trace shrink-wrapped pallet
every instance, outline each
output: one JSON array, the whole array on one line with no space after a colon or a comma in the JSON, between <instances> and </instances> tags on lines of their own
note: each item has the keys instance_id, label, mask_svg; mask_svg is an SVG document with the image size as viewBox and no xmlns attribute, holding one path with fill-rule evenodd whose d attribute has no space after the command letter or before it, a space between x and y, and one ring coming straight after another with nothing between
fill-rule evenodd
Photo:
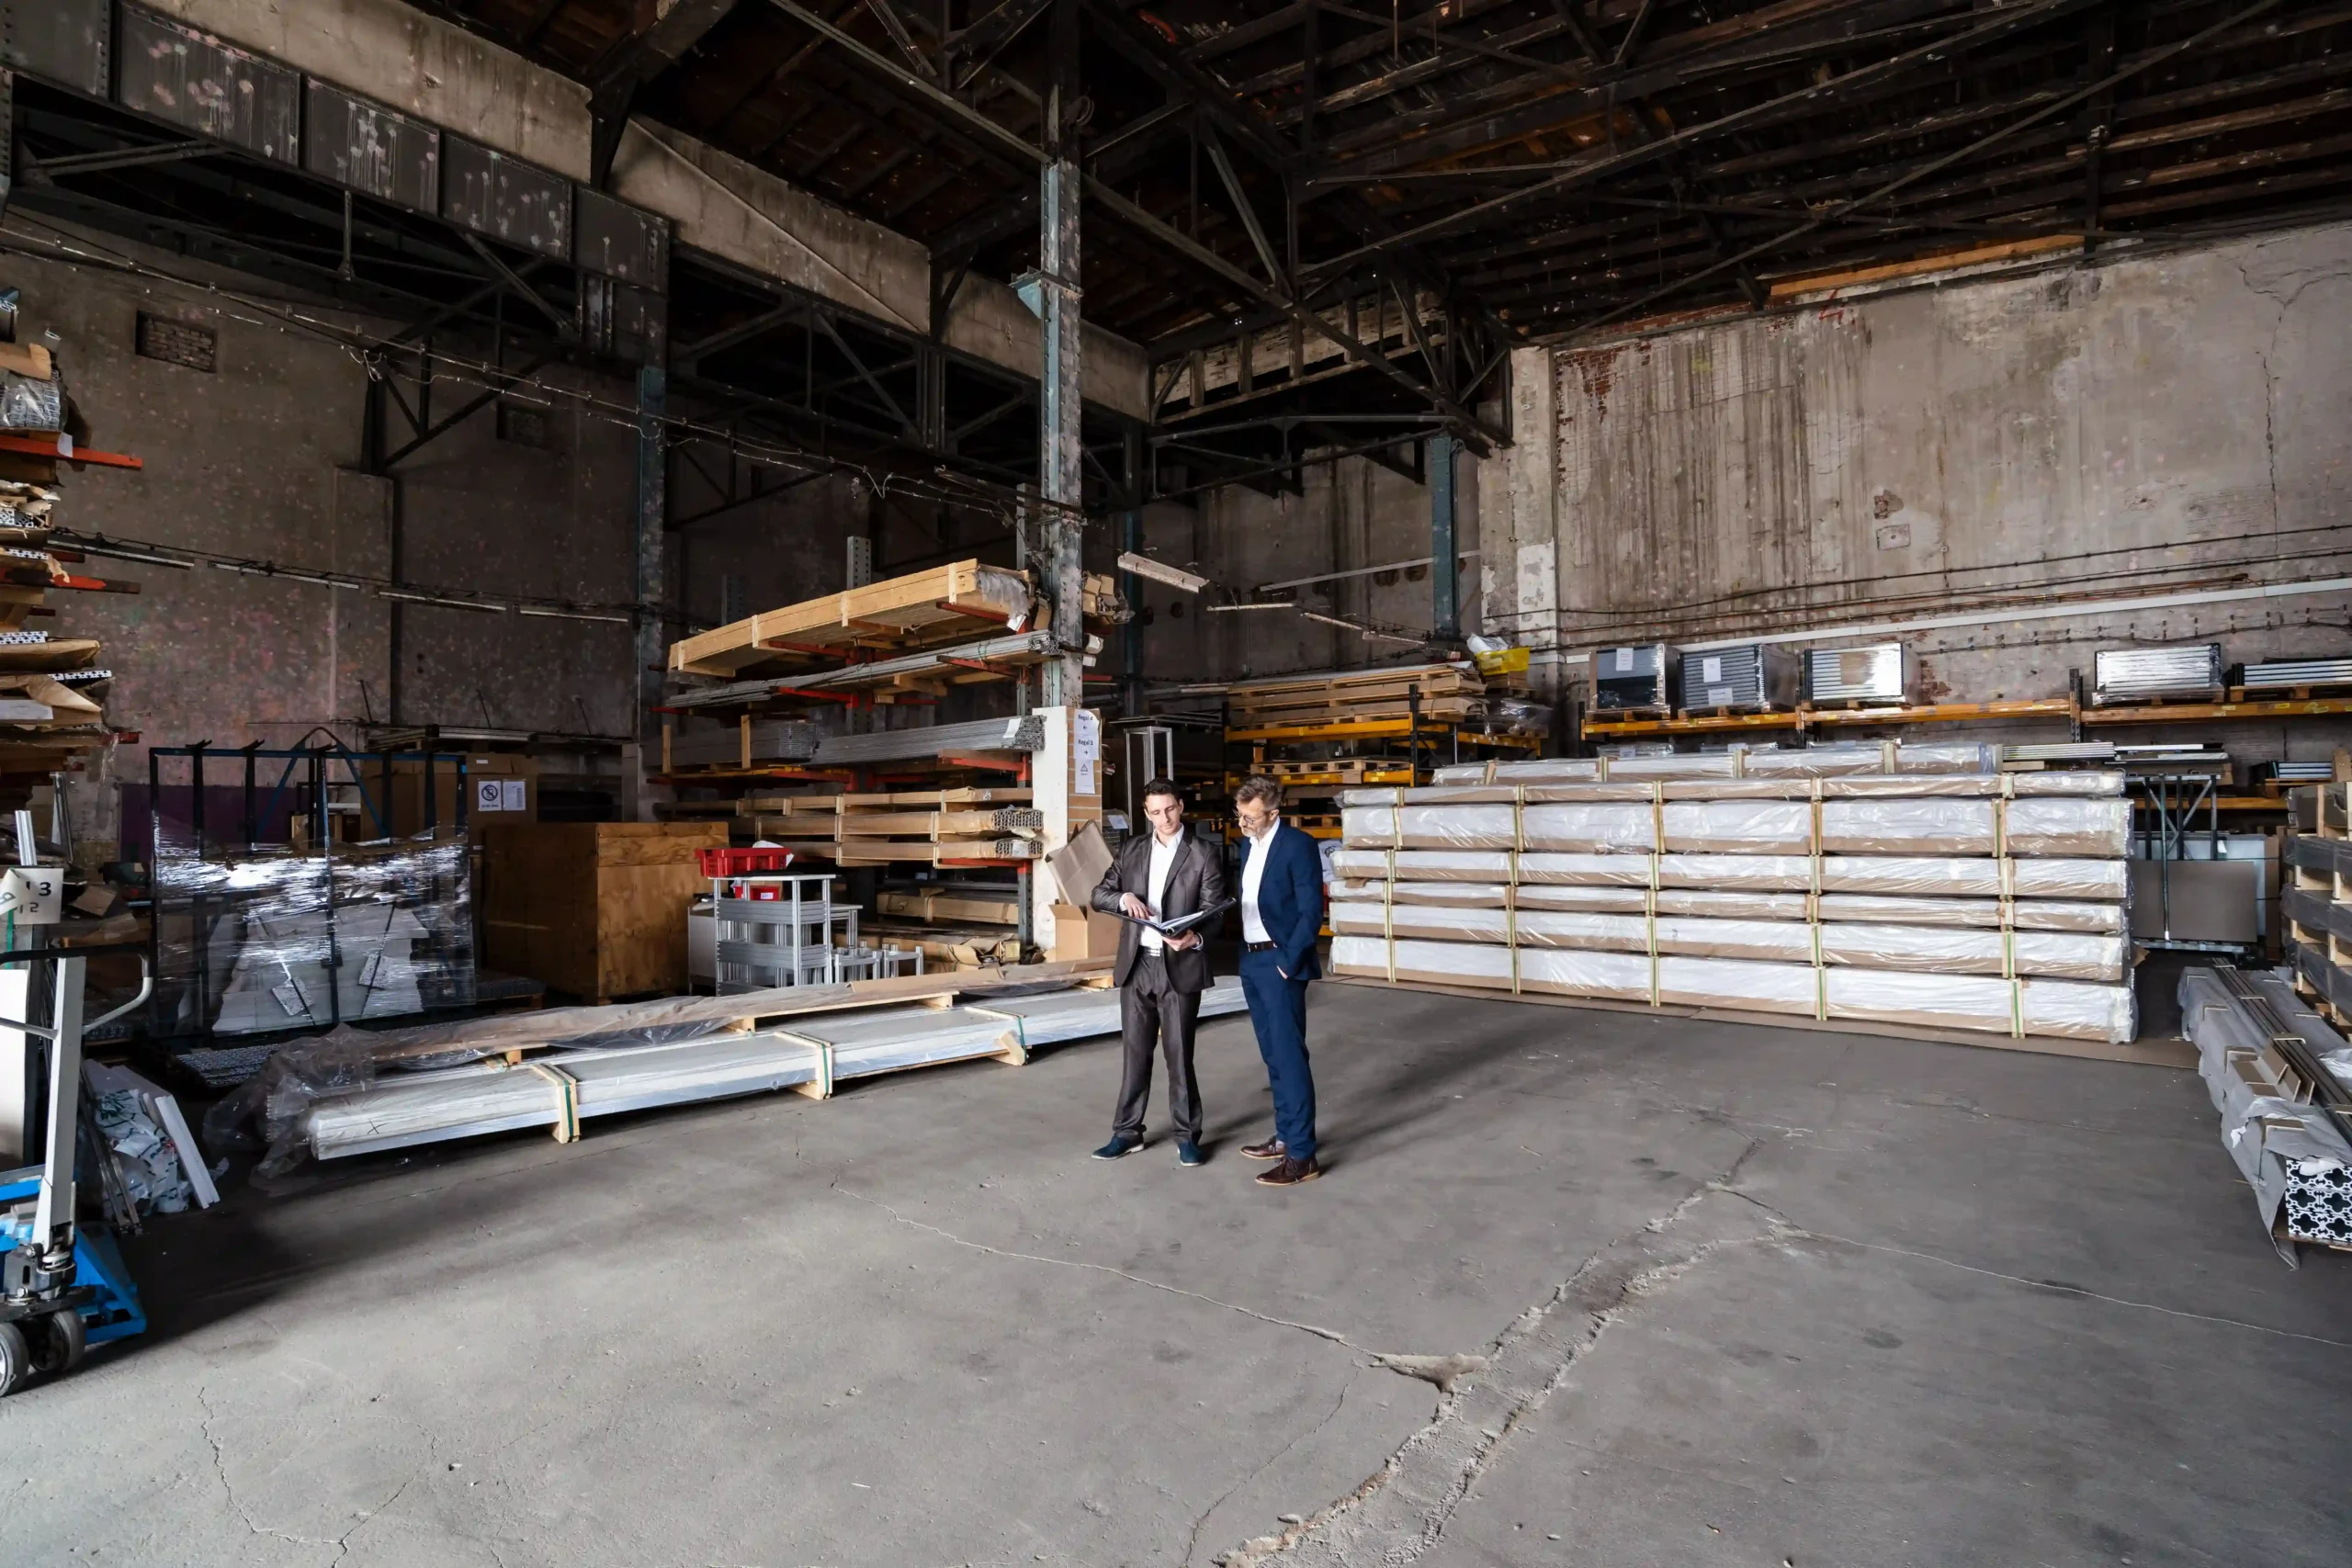
<instances>
[{"instance_id":1,"label":"shrink-wrapped pallet","mask_svg":"<svg viewBox=\"0 0 2352 1568\"><path fill-rule=\"evenodd\" d=\"M1953 976L1695 957L1517 949L1488 943L1407 941L1345 935L1334 939L1331 969L1335 975L1458 986L1518 994L1545 994L1662 1005L1681 1005L2009 1034L2128 1043L2135 1032L2136 1020L2131 987L2055 979Z\"/></svg>"}]
</instances>

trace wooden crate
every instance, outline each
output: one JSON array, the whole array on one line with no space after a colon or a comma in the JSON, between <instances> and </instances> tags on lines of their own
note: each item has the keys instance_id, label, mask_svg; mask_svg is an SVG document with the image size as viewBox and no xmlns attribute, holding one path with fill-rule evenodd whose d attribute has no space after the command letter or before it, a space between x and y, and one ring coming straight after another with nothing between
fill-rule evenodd
<instances>
[{"instance_id":1,"label":"wooden crate","mask_svg":"<svg viewBox=\"0 0 2352 1568\"><path fill-rule=\"evenodd\" d=\"M686 911L695 894L707 887L694 852L728 844L727 823L514 823L484 828L483 919L487 966L539 979L552 989L602 1004L617 997L682 993L687 988Z\"/></svg>"}]
</instances>

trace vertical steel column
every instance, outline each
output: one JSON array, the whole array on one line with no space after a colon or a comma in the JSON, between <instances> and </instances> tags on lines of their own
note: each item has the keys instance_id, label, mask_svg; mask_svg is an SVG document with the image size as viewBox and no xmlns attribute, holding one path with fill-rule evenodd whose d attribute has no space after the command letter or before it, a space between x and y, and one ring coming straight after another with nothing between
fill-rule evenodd
<instances>
[{"instance_id":1,"label":"vertical steel column","mask_svg":"<svg viewBox=\"0 0 2352 1568\"><path fill-rule=\"evenodd\" d=\"M1055 604L1052 627L1059 649L1043 671L1044 705L1076 705L1082 702L1082 472L1080 361L1080 172L1074 159L1065 155L1046 164L1041 175L1041 259L1036 277L1037 310L1043 326L1041 497L1037 553Z\"/></svg>"},{"instance_id":2,"label":"vertical steel column","mask_svg":"<svg viewBox=\"0 0 2352 1568\"><path fill-rule=\"evenodd\" d=\"M667 501L667 458L662 419L666 404L666 370L650 364L639 369L638 382L638 429L634 532L636 551L636 599L639 608L633 644L639 735L652 734L655 719L652 710L661 704L667 650L663 613Z\"/></svg>"},{"instance_id":3,"label":"vertical steel column","mask_svg":"<svg viewBox=\"0 0 2352 1568\"><path fill-rule=\"evenodd\" d=\"M1439 641L1454 641L1460 639L1455 474L1455 457L1460 442L1450 434L1442 434L1428 438L1426 466L1432 506L1431 571L1433 600L1433 637Z\"/></svg>"},{"instance_id":4,"label":"vertical steel column","mask_svg":"<svg viewBox=\"0 0 2352 1568\"><path fill-rule=\"evenodd\" d=\"M1131 719L1144 713L1142 682L1143 649L1141 613L1143 606L1139 576L1130 572L1121 574L1121 594L1129 616L1123 628L1122 713ZM1139 555L1143 548L1143 506L1146 491L1143 477L1145 458L1143 427L1133 424L1126 430L1123 445L1123 481L1127 491L1128 509L1122 515L1122 550Z\"/></svg>"}]
</instances>

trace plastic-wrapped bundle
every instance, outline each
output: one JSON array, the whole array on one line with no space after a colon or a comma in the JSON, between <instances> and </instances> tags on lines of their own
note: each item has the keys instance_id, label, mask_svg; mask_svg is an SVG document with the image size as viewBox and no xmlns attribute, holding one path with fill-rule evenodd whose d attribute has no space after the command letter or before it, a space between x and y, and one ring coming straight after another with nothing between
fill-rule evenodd
<instances>
[{"instance_id":1,"label":"plastic-wrapped bundle","mask_svg":"<svg viewBox=\"0 0 2352 1568\"><path fill-rule=\"evenodd\" d=\"M1497 783L1529 784L1595 780L1763 777L1817 778L1879 773L1942 774L1996 773L1999 763L1998 746L1966 742L1888 742L1846 743L1793 750L1736 748L1724 752L1632 758L1531 760L1459 764L1439 769L1433 777L1439 784Z\"/></svg>"},{"instance_id":2,"label":"plastic-wrapped bundle","mask_svg":"<svg viewBox=\"0 0 2352 1568\"><path fill-rule=\"evenodd\" d=\"M1342 806L1365 807L1749 801L2078 798L2120 797L2124 793L2125 774L2112 771L2080 771L2022 775L1870 776L1818 778L1741 778L1600 782L1453 784L1421 786L1356 786L1341 793Z\"/></svg>"},{"instance_id":3,"label":"plastic-wrapped bundle","mask_svg":"<svg viewBox=\"0 0 2352 1568\"><path fill-rule=\"evenodd\" d=\"M2129 1043L2137 1021L2131 987L2054 979L2009 979L1693 957L1516 949L1498 945L1343 935L1334 939L1331 969L1337 975L1666 1005L1685 1005L2002 1033Z\"/></svg>"},{"instance_id":4,"label":"plastic-wrapped bundle","mask_svg":"<svg viewBox=\"0 0 2352 1568\"><path fill-rule=\"evenodd\" d=\"M1820 920L1934 926L1997 927L2007 924L2019 931L2068 931L2120 936L2125 932L2123 907L2117 903L2026 898L2015 900L1977 897L1909 897L1849 894L1823 894L1815 901Z\"/></svg>"},{"instance_id":5,"label":"plastic-wrapped bundle","mask_svg":"<svg viewBox=\"0 0 2352 1568\"><path fill-rule=\"evenodd\" d=\"M1816 925L1798 920L1747 919L1498 908L1476 908L1340 900L1331 905L1331 929L1340 935L1498 943L1524 948L1632 952L1892 969L1923 973L2005 976L2022 974L2119 982L2125 973L2126 951L2122 937L1952 928L1846 924Z\"/></svg>"}]
</instances>

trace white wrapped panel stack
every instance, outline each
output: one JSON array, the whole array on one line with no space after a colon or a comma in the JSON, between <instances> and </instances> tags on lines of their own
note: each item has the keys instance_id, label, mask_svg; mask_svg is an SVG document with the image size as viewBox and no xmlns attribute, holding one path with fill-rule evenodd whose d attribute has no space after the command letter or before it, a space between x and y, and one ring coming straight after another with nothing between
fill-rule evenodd
<instances>
[{"instance_id":1,"label":"white wrapped panel stack","mask_svg":"<svg viewBox=\"0 0 2352 1568\"><path fill-rule=\"evenodd\" d=\"M2124 1043L2135 1033L2125 900L2132 807L2119 773L1988 773L1966 767L1979 748L1825 747L1814 752L1487 765L1442 772L1432 788L1349 791L1331 911L1335 974L1660 1004L1683 1004ZM1760 770L1759 761L1782 755L1816 762ZM1856 756L1881 764L1877 772L1847 771Z\"/></svg>"}]
</instances>

